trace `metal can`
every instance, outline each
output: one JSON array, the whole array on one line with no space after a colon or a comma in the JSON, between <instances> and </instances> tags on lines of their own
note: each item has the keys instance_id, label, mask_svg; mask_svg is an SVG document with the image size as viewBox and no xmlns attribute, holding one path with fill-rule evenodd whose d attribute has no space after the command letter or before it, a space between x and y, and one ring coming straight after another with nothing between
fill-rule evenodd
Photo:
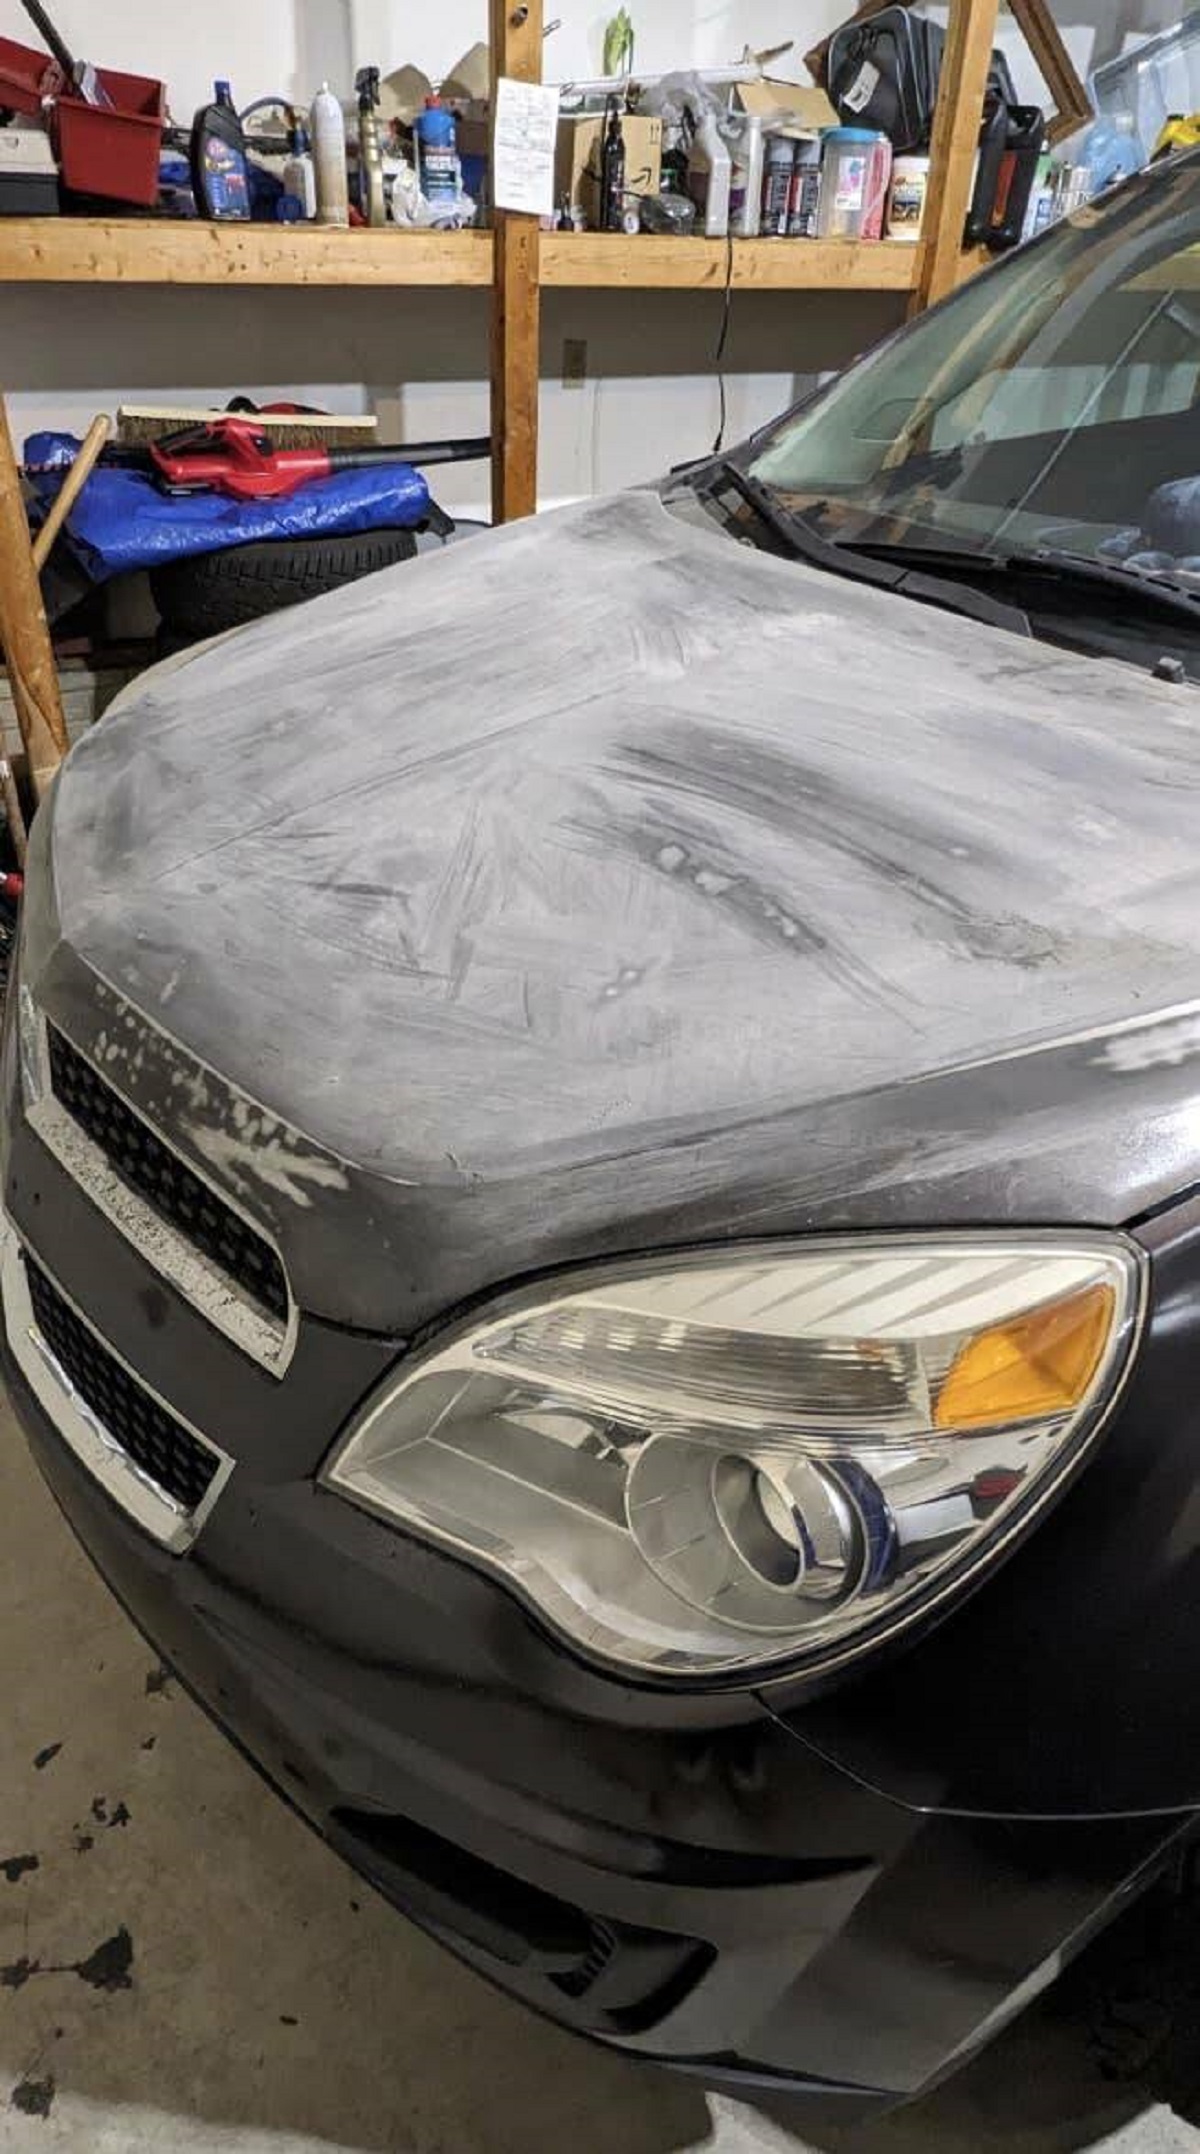
<instances>
[{"instance_id":1,"label":"metal can","mask_svg":"<svg viewBox=\"0 0 1200 2154\"><path fill-rule=\"evenodd\" d=\"M811 238L816 236L820 188L820 144L818 138L797 140L791 179L787 231L789 238Z\"/></svg>"},{"instance_id":2,"label":"metal can","mask_svg":"<svg viewBox=\"0 0 1200 2154\"><path fill-rule=\"evenodd\" d=\"M785 237L788 233L792 183L796 145L794 140L787 136L774 134L768 137L765 151L762 208L760 230L763 237Z\"/></svg>"}]
</instances>

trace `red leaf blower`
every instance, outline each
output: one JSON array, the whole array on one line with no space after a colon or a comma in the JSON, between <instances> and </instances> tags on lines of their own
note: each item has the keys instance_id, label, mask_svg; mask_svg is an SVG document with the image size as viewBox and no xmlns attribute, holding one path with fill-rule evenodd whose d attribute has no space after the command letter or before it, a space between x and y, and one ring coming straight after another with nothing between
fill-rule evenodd
<instances>
[{"instance_id":1,"label":"red leaf blower","mask_svg":"<svg viewBox=\"0 0 1200 2154\"><path fill-rule=\"evenodd\" d=\"M482 459L490 455L491 445L488 439L449 440L402 447L342 449L320 445L281 447L249 416L222 416L202 425L190 426L145 446L106 450L102 462L152 475L163 492L176 495L215 491L240 500L284 499L302 486L335 473L404 463L421 466Z\"/></svg>"}]
</instances>

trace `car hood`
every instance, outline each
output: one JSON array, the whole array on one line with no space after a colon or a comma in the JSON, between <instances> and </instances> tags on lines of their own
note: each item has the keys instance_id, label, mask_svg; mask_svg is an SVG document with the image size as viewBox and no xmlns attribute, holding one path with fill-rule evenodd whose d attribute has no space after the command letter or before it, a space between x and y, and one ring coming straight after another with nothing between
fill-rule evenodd
<instances>
[{"instance_id":1,"label":"car hood","mask_svg":"<svg viewBox=\"0 0 1200 2154\"><path fill-rule=\"evenodd\" d=\"M176 1042L368 1191L391 1279L375 1289L311 1282L318 1304L375 1323L401 1299L420 1314L520 1270L617 1246L872 1223L1019 1217L1119 1221L1199 1175L1200 1021L1200 731L1194 694L773 558L673 516L657 495L640 492L559 513L368 580L159 671L73 752L57 788L52 841L64 944L141 1016L127 1038L109 1025L112 1072L180 1143L261 1203L286 1241L321 1195L320 1176L271 1176L245 1123L191 1087L164 1093L139 1057L147 1028Z\"/></svg>"}]
</instances>

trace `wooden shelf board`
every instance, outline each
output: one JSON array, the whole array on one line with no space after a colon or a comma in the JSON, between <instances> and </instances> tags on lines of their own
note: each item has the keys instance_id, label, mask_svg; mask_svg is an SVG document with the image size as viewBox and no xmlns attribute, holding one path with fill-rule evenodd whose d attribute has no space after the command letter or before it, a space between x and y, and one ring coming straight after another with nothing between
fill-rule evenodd
<instances>
[{"instance_id":1,"label":"wooden shelf board","mask_svg":"<svg viewBox=\"0 0 1200 2154\"><path fill-rule=\"evenodd\" d=\"M723 290L730 264L725 240L595 234L544 234L541 244L541 282L547 287L697 290ZM907 243L760 239L733 242L733 287L737 290L787 291L834 290L909 292L915 286L921 248Z\"/></svg>"},{"instance_id":2,"label":"wooden shelf board","mask_svg":"<svg viewBox=\"0 0 1200 2154\"><path fill-rule=\"evenodd\" d=\"M216 224L197 221L0 218L0 283L231 284L245 286L490 287L493 245L491 232L334 231L312 227ZM546 234L541 237L541 282L549 288L723 290L729 266L725 241L597 234ZM733 282L735 290L793 290L911 291L916 278L919 250L907 244L839 241L753 240L733 242Z\"/></svg>"},{"instance_id":3,"label":"wooden shelf board","mask_svg":"<svg viewBox=\"0 0 1200 2154\"><path fill-rule=\"evenodd\" d=\"M0 218L0 282L330 286L490 286L492 279L492 234L483 231L423 232L324 229L311 226L216 224L200 221Z\"/></svg>"}]
</instances>

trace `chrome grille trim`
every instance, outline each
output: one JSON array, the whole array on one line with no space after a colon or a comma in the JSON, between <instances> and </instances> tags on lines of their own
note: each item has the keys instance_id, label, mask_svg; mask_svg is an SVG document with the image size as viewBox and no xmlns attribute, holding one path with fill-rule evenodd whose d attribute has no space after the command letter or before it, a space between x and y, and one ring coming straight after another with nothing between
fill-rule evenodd
<instances>
[{"instance_id":1,"label":"chrome grille trim","mask_svg":"<svg viewBox=\"0 0 1200 2154\"><path fill-rule=\"evenodd\" d=\"M201 1503L188 1510L131 1458L80 1392L39 1328L33 1305L24 1248L10 1220L0 1223L0 1280L8 1345L24 1378L67 1447L119 1507L171 1554L184 1555L192 1546L234 1470L234 1460L194 1426L137 1373L86 1316L40 1258L30 1257L70 1313L137 1390L215 1461L215 1469Z\"/></svg>"},{"instance_id":2,"label":"chrome grille trim","mask_svg":"<svg viewBox=\"0 0 1200 2154\"><path fill-rule=\"evenodd\" d=\"M287 1288L288 1312L283 1323L242 1291L226 1272L122 1176L55 1094L51 1076L47 1020L26 989L21 989L21 1056L26 1116L30 1126L65 1171L119 1232L207 1321L278 1379L284 1377L295 1350L299 1317L280 1249L271 1234L228 1192L190 1158L185 1158L156 1126L146 1123L153 1136L277 1255ZM68 1044L139 1121L146 1119L64 1031Z\"/></svg>"}]
</instances>

